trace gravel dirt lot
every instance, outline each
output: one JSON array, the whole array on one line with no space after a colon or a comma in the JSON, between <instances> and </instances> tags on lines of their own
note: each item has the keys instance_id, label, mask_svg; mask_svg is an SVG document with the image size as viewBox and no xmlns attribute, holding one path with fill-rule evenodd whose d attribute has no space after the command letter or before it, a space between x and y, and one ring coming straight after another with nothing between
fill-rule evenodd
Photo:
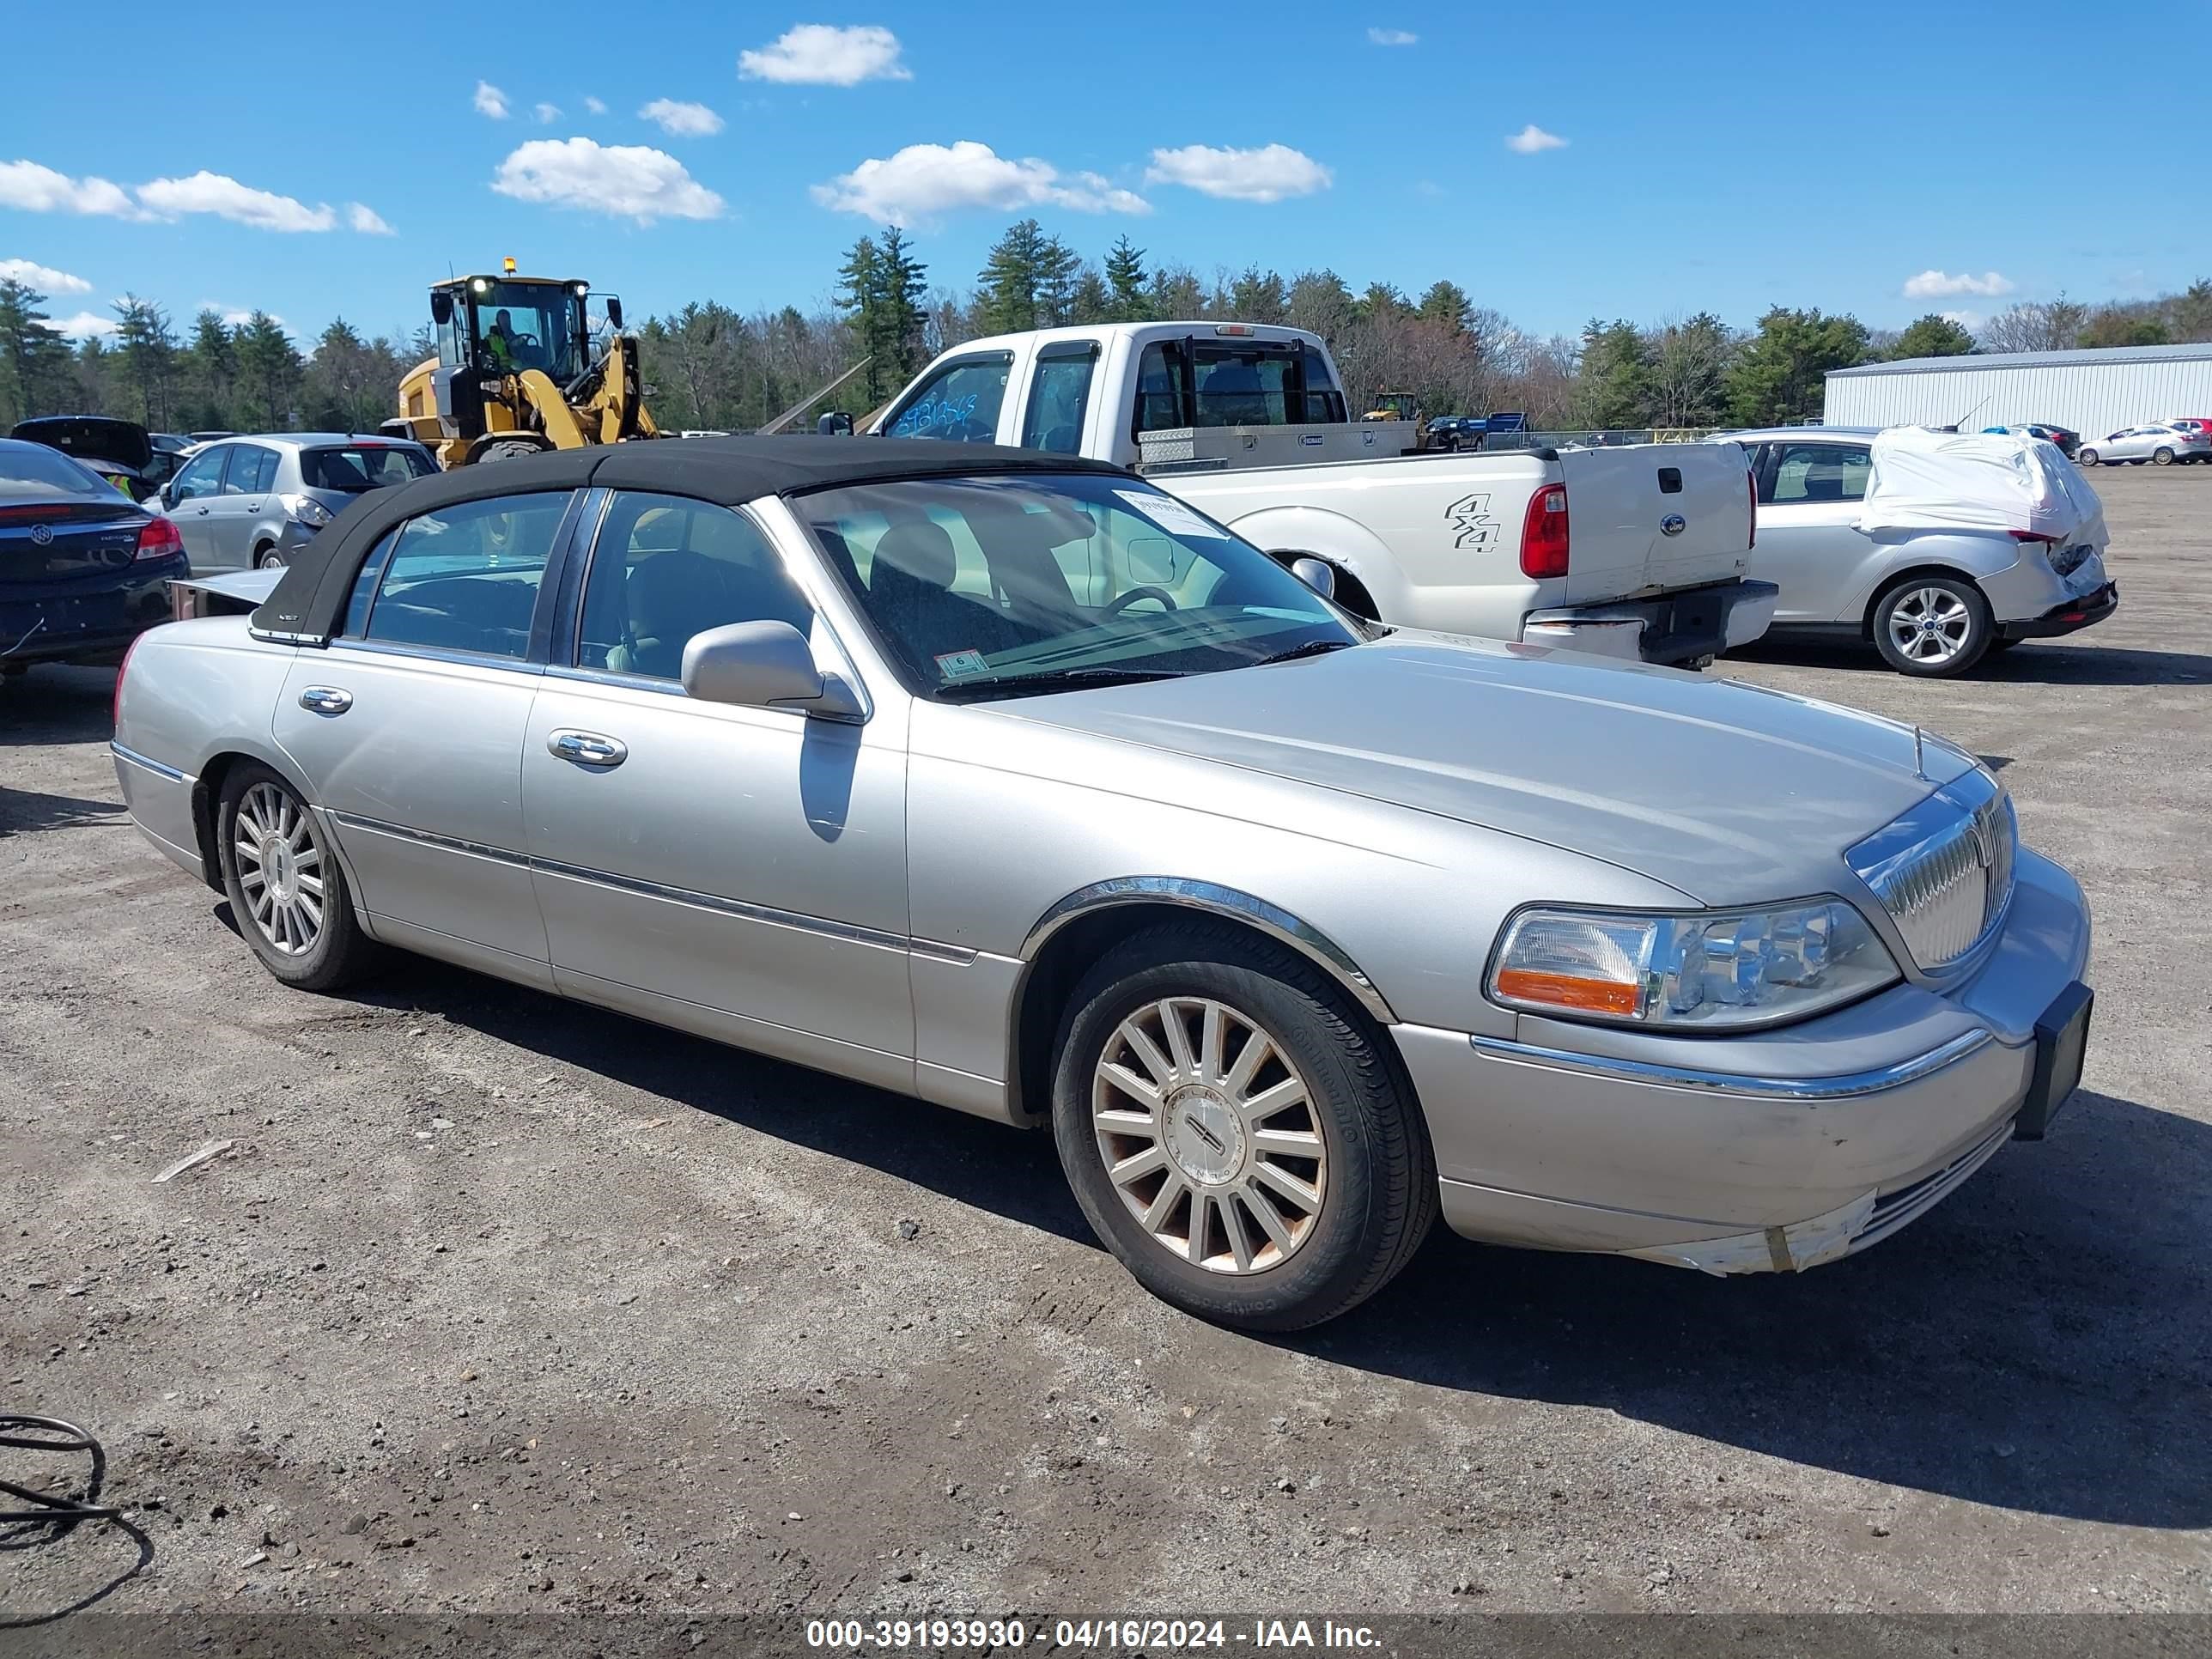
<instances>
[{"instance_id":1,"label":"gravel dirt lot","mask_svg":"<svg viewBox=\"0 0 2212 1659\"><path fill-rule=\"evenodd\" d=\"M75 1419L106 1439L112 1496L139 1510L152 1560L102 1605L112 1609L932 1611L2084 1610L2212 1608L2211 1273L2212 976L2212 468L2097 472L2114 532L2118 617L2066 642L2027 645L1956 683L1911 684L1858 652L1767 649L1716 671L1920 720L2000 764L2030 842L2075 870L2096 907L2098 1021L2083 1088L2041 1146L2018 1146L1895 1241L1803 1277L1715 1280L1635 1262L1483 1249L1437 1233L1411 1271L1357 1315L1297 1340L1261 1340L1198 1324L1146 1297L1086 1233L1043 1134L1023 1134L410 958L365 995L327 1000L280 988L228 929L222 906L142 842L124 816L106 750L112 673L41 668L0 690L0 1401ZM133 1549L115 1532L81 1528L60 1546L0 1556L4 1617L58 1608L128 1567ZM154 1175L218 1139L233 1150L164 1185Z\"/></svg>"}]
</instances>

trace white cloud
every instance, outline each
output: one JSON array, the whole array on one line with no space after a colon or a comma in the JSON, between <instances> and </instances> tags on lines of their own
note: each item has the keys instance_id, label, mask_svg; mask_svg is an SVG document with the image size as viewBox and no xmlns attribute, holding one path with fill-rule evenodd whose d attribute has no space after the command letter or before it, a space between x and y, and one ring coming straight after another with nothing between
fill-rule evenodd
<instances>
[{"instance_id":1,"label":"white cloud","mask_svg":"<svg viewBox=\"0 0 2212 1659\"><path fill-rule=\"evenodd\" d=\"M367 234L390 235L394 234L392 228L374 210L358 202L348 204L346 211L349 226L354 231Z\"/></svg>"},{"instance_id":2,"label":"white cloud","mask_svg":"<svg viewBox=\"0 0 2212 1659\"><path fill-rule=\"evenodd\" d=\"M768 46L740 52L739 77L786 83L851 86L871 79L909 80L912 73L901 63L902 46L891 30L878 26L836 27L809 23L794 27Z\"/></svg>"},{"instance_id":3,"label":"white cloud","mask_svg":"<svg viewBox=\"0 0 2212 1659\"><path fill-rule=\"evenodd\" d=\"M815 201L834 210L862 215L881 223L905 227L946 212L977 208L1011 209L1047 204L1084 212L1149 213L1148 202L1094 173L1062 173L1043 160L1001 158L988 146L975 141L958 141L949 146L929 143L909 145L887 158L865 160L849 173L811 189Z\"/></svg>"},{"instance_id":4,"label":"white cloud","mask_svg":"<svg viewBox=\"0 0 2212 1659\"><path fill-rule=\"evenodd\" d=\"M658 98L639 110L639 118L654 122L672 137L697 137L711 136L722 131L725 124L721 117L704 104Z\"/></svg>"},{"instance_id":5,"label":"white cloud","mask_svg":"<svg viewBox=\"0 0 2212 1659\"><path fill-rule=\"evenodd\" d=\"M1555 149L1566 147L1570 141L1530 123L1518 133L1507 137L1504 141L1507 147L1519 154L1528 155Z\"/></svg>"},{"instance_id":6,"label":"white cloud","mask_svg":"<svg viewBox=\"0 0 2212 1659\"><path fill-rule=\"evenodd\" d=\"M1216 198L1266 203L1314 193L1328 187L1334 180L1331 171L1300 151L1277 143L1261 148L1242 149L1194 145L1171 149L1154 149L1146 177L1148 182L1183 185Z\"/></svg>"},{"instance_id":7,"label":"white cloud","mask_svg":"<svg viewBox=\"0 0 2212 1659\"><path fill-rule=\"evenodd\" d=\"M473 94L472 106L477 112L495 120L502 120L509 118L510 107L507 95L502 90L485 81L478 80Z\"/></svg>"},{"instance_id":8,"label":"white cloud","mask_svg":"<svg viewBox=\"0 0 2212 1659\"><path fill-rule=\"evenodd\" d=\"M70 273L21 258L0 259L0 280L12 280L49 295L90 292L93 285L87 280Z\"/></svg>"},{"instance_id":9,"label":"white cloud","mask_svg":"<svg viewBox=\"0 0 2212 1659\"><path fill-rule=\"evenodd\" d=\"M533 112L538 122L541 125L550 125L560 118L562 112L559 106L549 102L539 102L534 106Z\"/></svg>"},{"instance_id":10,"label":"white cloud","mask_svg":"<svg viewBox=\"0 0 2212 1659\"><path fill-rule=\"evenodd\" d=\"M1417 43L1419 36L1413 33L1396 28L1370 27L1367 31L1367 38L1373 45L1395 47L1410 46Z\"/></svg>"},{"instance_id":11,"label":"white cloud","mask_svg":"<svg viewBox=\"0 0 2212 1659\"><path fill-rule=\"evenodd\" d=\"M311 207L291 198L246 186L232 178L203 170L185 179L159 179L137 187L137 195L143 206L165 217L204 213L254 228L279 232L324 232L334 228L337 216L327 204Z\"/></svg>"},{"instance_id":12,"label":"white cloud","mask_svg":"<svg viewBox=\"0 0 2212 1659\"><path fill-rule=\"evenodd\" d=\"M588 113L597 116L607 114L608 106L598 97L587 95L583 100L584 106Z\"/></svg>"},{"instance_id":13,"label":"white cloud","mask_svg":"<svg viewBox=\"0 0 2212 1659\"><path fill-rule=\"evenodd\" d=\"M67 319L53 321L49 325L67 338L81 341L90 337L111 335L118 331L119 324L116 319L86 311Z\"/></svg>"},{"instance_id":14,"label":"white cloud","mask_svg":"<svg viewBox=\"0 0 2212 1659\"><path fill-rule=\"evenodd\" d=\"M1981 313L1971 310L1955 309L1944 311L1939 313L1945 319L1953 322L1972 332L1978 331L1984 319Z\"/></svg>"},{"instance_id":15,"label":"white cloud","mask_svg":"<svg viewBox=\"0 0 2212 1659\"><path fill-rule=\"evenodd\" d=\"M137 219L148 216L132 204L124 189L107 180L95 177L74 179L26 159L0 164L0 206L36 212L56 211Z\"/></svg>"},{"instance_id":16,"label":"white cloud","mask_svg":"<svg viewBox=\"0 0 2212 1659\"><path fill-rule=\"evenodd\" d=\"M2013 292L2014 283L1993 270L1978 276L1966 272L1954 275L1930 268L1907 279L1901 292L1907 297L1929 298L1969 295L1988 297L2000 296Z\"/></svg>"},{"instance_id":17,"label":"white cloud","mask_svg":"<svg viewBox=\"0 0 2212 1659\"><path fill-rule=\"evenodd\" d=\"M494 191L523 200L598 211L647 224L660 218L712 219L722 214L723 198L695 180L679 161L662 150L642 146L603 146L586 137L573 137L564 140L536 140L523 143L502 161L493 181Z\"/></svg>"},{"instance_id":18,"label":"white cloud","mask_svg":"<svg viewBox=\"0 0 2212 1659\"><path fill-rule=\"evenodd\" d=\"M252 321L255 313L252 310L232 307L222 309L222 320L228 326L237 327L245 325ZM270 320L281 327L285 325L285 319L280 315L264 313Z\"/></svg>"}]
</instances>

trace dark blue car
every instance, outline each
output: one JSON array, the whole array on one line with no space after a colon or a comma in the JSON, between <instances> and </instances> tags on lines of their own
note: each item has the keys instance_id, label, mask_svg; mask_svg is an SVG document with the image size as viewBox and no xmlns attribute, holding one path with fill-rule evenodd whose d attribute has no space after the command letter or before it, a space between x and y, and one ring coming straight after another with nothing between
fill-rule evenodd
<instances>
[{"instance_id":1,"label":"dark blue car","mask_svg":"<svg viewBox=\"0 0 2212 1659\"><path fill-rule=\"evenodd\" d=\"M139 632L170 617L167 582L188 574L188 563L176 526L137 505L76 459L40 444L0 438L0 672L13 672L36 660L100 664L118 660Z\"/></svg>"}]
</instances>

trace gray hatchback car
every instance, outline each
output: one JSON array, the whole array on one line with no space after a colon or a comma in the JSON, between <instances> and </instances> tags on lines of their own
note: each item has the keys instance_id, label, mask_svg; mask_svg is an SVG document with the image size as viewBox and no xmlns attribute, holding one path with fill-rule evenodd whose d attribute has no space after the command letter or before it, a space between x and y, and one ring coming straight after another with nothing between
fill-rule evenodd
<instances>
[{"instance_id":1,"label":"gray hatchback car","mask_svg":"<svg viewBox=\"0 0 2212 1659\"><path fill-rule=\"evenodd\" d=\"M194 572L279 567L362 494L429 475L438 470L426 449L412 441L338 432L230 437L196 451L159 494L158 507L177 525Z\"/></svg>"}]
</instances>

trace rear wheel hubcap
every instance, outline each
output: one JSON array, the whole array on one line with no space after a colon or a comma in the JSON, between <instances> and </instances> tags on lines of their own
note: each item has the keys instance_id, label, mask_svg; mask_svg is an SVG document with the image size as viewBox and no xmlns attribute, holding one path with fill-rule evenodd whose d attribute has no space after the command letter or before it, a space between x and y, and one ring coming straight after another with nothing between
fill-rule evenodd
<instances>
[{"instance_id":1,"label":"rear wheel hubcap","mask_svg":"<svg viewBox=\"0 0 2212 1659\"><path fill-rule=\"evenodd\" d=\"M1903 593L1891 606L1887 623L1891 641L1900 653L1916 662L1936 666L1953 659L1964 649L1972 631L1972 619L1968 607L1958 595L1942 588L1926 587Z\"/></svg>"},{"instance_id":2,"label":"rear wheel hubcap","mask_svg":"<svg viewBox=\"0 0 2212 1659\"><path fill-rule=\"evenodd\" d=\"M241 799L234 818L234 866L252 922L265 941L283 955L299 957L314 949L325 921L325 887L321 849L309 815L273 783L254 784Z\"/></svg>"}]
</instances>

